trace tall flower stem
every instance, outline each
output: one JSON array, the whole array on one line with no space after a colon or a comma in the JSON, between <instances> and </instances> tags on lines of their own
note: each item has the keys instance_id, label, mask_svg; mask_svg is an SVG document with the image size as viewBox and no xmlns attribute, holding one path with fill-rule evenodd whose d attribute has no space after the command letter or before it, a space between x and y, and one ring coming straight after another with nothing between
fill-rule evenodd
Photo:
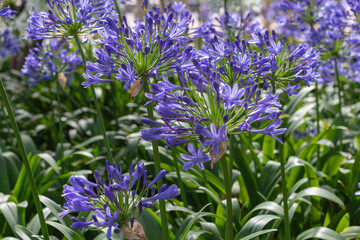
<instances>
[{"instance_id":1,"label":"tall flower stem","mask_svg":"<svg viewBox=\"0 0 360 240\"><path fill-rule=\"evenodd\" d=\"M221 159L221 165L222 163L224 177L226 194L226 206L227 218L226 225L225 240L233 240L233 225L232 206L232 199L231 184L231 180L229 175L229 171L228 164L226 158L226 154L224 154Z\"/></svg>"},{"instance_id":2,"label":"tall flower stem","mask_svg":"<svg viewBox=\"0 0 360 240\"><path fill-rule=\"evenodd\" d=\"M100 107L99 102L96 95L95 89L93 85L90 86L94 100L98 118L100 122L101 127L104 140L107 151L108 158L111 163L113 162L113 158L112 155L108 138L106 132L106 130ZM80 53L81 56L83 61L84 67L86 70L86 58L82 48L81 43L77 35L74 36L77 45L79 49Z\"/></svg>"},{"instance_id":3,"label":"tall flower stem","mask_svg":"<svg viewBox=\"0 0 360 240\"><path fill-rule=\"evenodd\" d=\"M335 62L335 71L336 77L338 88L338 92L339 104L338 109L339 107L339 119L340 123L338 123L342 126L343 125L342 108L341 88L341 84L338 69L338 65L336 57L334 60ZM340 140L340 150L344 149L343 148L343 137L342 130L340 130L339 138Z\"/></svg>"},{"instance_id":4,"label":"tall flower stem","mask_svg":"<svg viewBox=\"0 0 360 240\"><path fill-rule=\"evenodd\" d=\"M232 183L232 177L233 165L234 153L234 149L235 139L234 135L230 135L230 146L229 161L229 165L228 169L229 173L229 178Z\"/></svg>"},{"instance_id":5,"label":"tall flower stem","mask_svg":"<svg viewBox=\"0 0 360 240\"><path fill-rule=\"evenodd\" d=\"M288 212L288 199L286 185L286 180L285 165L283 148L283 144L279 144L279 155L281 172L282 182L283 201L284 217L284 225L285 235L285 239L291 239L291 233L289 217Z\"/></svg>"},{"instance_id":6,"label":"tall flower stem","mask_svg":"<svg viewBox=\"0 0 360 240\"><path fill-rule=\"evenodd\" d=\"M168 232L168 228L166 212L165 201L163 200L159 200L160 210L161 219L162 231L163 238L164 240L168 240L169 239ZM155 172L156 176L160 171L161 169L160 162L160 157L159 152L158 141L152 141L153 154L154 156ZM148 104L146 107L147 109L148 117L154 121L154 117L152 104ZM144 91L145 93L149 93L149 85L148 81L146 77L142 77ZM157 184L159 190L163 183L160 179Z\"/></svg>"},{"instance_id":7,"label":"tall flower stem","mask_svg":"<svg viewBox=\"0 0 360 240\"><path fill-rule=\"evenodd\" d=\"M317 134L319 134L320 130L320 119L319 106L319 102L320 92L318 88L318 84L316 81L315 89L316 105L316 112ZM319 158L320 160L320 145L318 145L317 148L317 162L320 163Z\"/></svg>"},{"instance_id":8,"label":"tall flower stem","mask_svg":"<svg viewBox=\"0 0 360 240\"><path fill-rule=\"evenodd\" d=\"M58 111L58 118L59 130L60 148L60 159L64 158L63 157L63 135L62 118L62 112L60 98L60 84L56 78L57 93L57 97ZM69 167L68 165L67 167ZM68 162L69 164L69 161Z\"/></svg>"},{"instance_id":9,"label":"tall flower stem","mask_svg":"<svg viewBox=\"0 0 360 240\"><path fill-rule=\"evenodd\" d=\"M173 162L173 163L175 166L177 176L178 184L181 190L181 197L185 208L186 207L187 209L188 205L186 195L185 187L184 187L181 176L178 161L178 156L175 148L172 148Z\"/></svg>"},{"instance_id":10,"label":"tall flower stem","mask_svg":"<svg viewBox=\"0 0 360 240\"><path fill-rule=\"evenodd\" d=\"M121 25L122 23L122 14L119 6L117 0L113 0L114 6L115 4L115 9L118 15L118 18Z\"/></svg>"},{"instance_id":11,"label":"tall flower stem","mask_svg":"<svg viewBox=\"0 0 360 240\"><path fill-rule=\"evenodd\" d=\"M0 79L0 92L7 110L10 121L19 146L20 153L23 160L23 161L30 185L34 201L39 218L40 223L42 232L43 235L45 240L49 240L49 235L44 216L42 209L41 203L39 199L39 196L37 188L31 169L27 155L16 121L8 98L1 78Z\"/></svg>"}]
</instances>

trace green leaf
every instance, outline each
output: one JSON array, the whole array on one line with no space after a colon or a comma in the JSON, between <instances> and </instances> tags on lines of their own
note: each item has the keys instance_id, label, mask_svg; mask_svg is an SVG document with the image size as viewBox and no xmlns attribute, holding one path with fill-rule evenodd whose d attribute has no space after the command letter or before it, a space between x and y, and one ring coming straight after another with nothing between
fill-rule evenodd
<instances>
[{"instance_id":1,"label":"green leaf","mask_svg":"<svg viewBox=\"0 0 360 240\"><path fill-rule=\"evenodd\" d=\"M148 209L145 209L137 219L143 227L148 240L161 240L162 238L162 234L161 229L158 223L150 213Z\"/></svg>"},{"instance_id":2,"label":"green leaf","mask_svg":"<svg viewBox=\"0 0 360 240\"><path fill-rule=\"evenodd\" d=\"M43 239L41 238L23 226L19 225L16 225L15 227L15 231L18 236L23 240L36 240Z\"/></svg>"},{"instance_id":3,"label":"green leaf","mask_svg":"<svg viewBox=\"0 0 360 240\"><path fill-rule=\"evenodd\" d=\"M200 235L207 233L207 231L201 230L190 230L185 239L186 240L195 240L199 239Z\"/></svg>"},{"instance_id":4,"label":"green leaf","mask_svg":"<svg viewBox=\"0 0 360 240\"><path fill-rule=\"evenodd\" d=\"M200 224L203 230L205 230L209 233L206 235L211 235L211 240L219 240L223 239L221 238L217 227L214 223L210 222L200 222Z\"/></svg>"},{"instance_id":5,"label":"green leaf","mask_svg":"<svg viewBox=\"0 0 360 240\"><path fill-rule=\"evenodd\" d=\"M62 208L56 203L50 199L44 196L39 195L41 196L39 196L41 202L47 207L50 209L50 210L54 215L60 223L65 225L66 224L63 218L60 217L59 214L62 210ZM66 223L69 224L70 222ZM66 216L65 217L66 219Z\"/></svg>"},{"instance_id":6,"label":"green leaf","mask_svg":"<svg viewBox=\"0 0 360 240\"><path fill-rule=\"evenodd\" d=\"M45 160L54 170L59 176L60 174L60 169L57 164L53 157L50 154L46 153L39 153L41 154L37 154L40 158L41 159Z\"/></svg>"},{"instance_id":7,"label":"green leaf","mask_svg":"<svg viewBox=\"0 0 360 240\"><path fill-rule=\"evenodd\" d=\"M350 226L350 218L349 213L345 213L347 214L344 214L337 226L336 228L336 232L340 232Z\"/></svg>"},{"instance_id":8,"label":"green leaf","mask_svg":"<svg viewBox=\"0 0 360 240\"><path fill-rule=\"evenodd\" d=\"M266 135L264 137L262 150L263 154L263 163L265 163L269 160L274 160L274 153L276 142L276 141L273 137Z\"/></svg>"},{"instance_id":9,"label":"green leaf","mask_svg":"<svg viewBox=\"0 0 360 240\"><path fill-rule=\"evenodd\" d=\"M15 226L18 224L20 224L20 221L18 212L16 204L13 202L8 202L0 204L0 209L12 231L15 233Z\"/></svg>"},{"instance_id":10,"label":"green leaf","mask_svg":"<svg viewBox=\"0 0 360 240\"><path fill-rule=\"evenodd\" d=\"M198 212L187 217L179 228L179 229L177 232L175 239L177 240L181 240L185 239L185 238L192 227L196 222L199 217L203 217L210 214L211 213L202 213L206 207L210 205L211 204L207 204Z\"/></svg>"},{"instance_id":11,"label":"green leaf","mask_svg":"<svg viewBox=\"0 0 360 240\"><path fill-rule=\"evenodd\" d=\"M268 229L266 230L258 231L258 232L251 234L245 237L240 239L241 240L250 240L259 236L265 234L272 232L279 231L276 229Z\"/></svg>"},{"instance_id":12,"label":"green leaf","mask_svg":"<svg viewBox=\"0 0 360 240\"><path fill-rule=\"evenodd\" d=\"M351 226L345 229L341 232L340 231L340 235L346 239L350 239L354 238L355 239L359 239L357 238L360 233L360 226Z\"/></svg>"},{"instance_id":13,"label":"green leaf","mask_svg":"<svg viewBox=\"0 0 360 240\"><path fill-rule=\"evenodd\" d=\"M56 222L50 221L46 221L47 224L53 227L59 231L67 238L70 240L85 240L85 238L81 235L79 234L75 231L68 227Z\"/></svg>"},{"instance_id":14,"label":"green leaf","mask_svg":"<svg viewBox=\"0 0 360 240\"><path fill-rule=\"evenodd\" d=\"M297 240L303 240L317 238L325 240L345 240L345 238L343 237L338 233L331 229L324 227L315 227L317 228L312 228L305 231L300 234L296 239Z\"/></svg>"},{"instance_id":15,"label":"green leaf","mask_svg":"<svg viewBox=\"0 0 360 240\"><path fill-rule=\"evenodd\" d=\"M245 237L250 235L251 234L256 233L260 231L269 223L274 220L280 220L279 216L271 215L257 215L246 222L246 223L236 237L236 240L238 240Z\"/></svg>"},{"instance_id":16,"label":"green leaf","mask_svg":"<svg viewBox=\"0 0 360 240\"><path fill-rule=\"evenodd\" d=\"M290 207L293 203L301 198L308 196L316 196L324 198L334 202L338 204L343 208L345 208L343 201L334 194L329 191L319 187L311 187L303 190L296 194L291 200L289 204Z\"/></svg>"}]
</instances>

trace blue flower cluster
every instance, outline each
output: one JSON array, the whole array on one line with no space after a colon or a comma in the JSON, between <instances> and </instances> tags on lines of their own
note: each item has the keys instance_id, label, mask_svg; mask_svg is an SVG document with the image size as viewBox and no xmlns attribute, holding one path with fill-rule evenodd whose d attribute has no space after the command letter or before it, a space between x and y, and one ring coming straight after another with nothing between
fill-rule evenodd
<instances>
[{"instance_id":1,"label":"blue flower cluster","mask_svg":"<svg viewBox=\"0 0 360 240\"><path fill-rule=\"evenodd\" d=\"M210 61L218 71L224 81L228 83L243 81L245 85L250 85L254 83L261 84L265 91L270 85L273 89L282 88L290 96L298 93L302 80L308 87L310 82L317 82L320 75L316 72L316 68L320 62L320 53L315 49L306 44L302 44L291 51L284 38L281 41L276 39L276 35L274 31L270 37L268 30L256 32L252 34L252 39L246 42L237 38L234 42L227 38L223 38L219 40L215 36L213 44L205 43L200 53L202 61Z\"/></svg>"},{"instance_id":2,"label":"blue flower cluster","mask_svg":"<svg viewBox=\"0 0 360 240\"><path fill-rule=\"evenodd\" d=\"M99 29L105 24L106 18L115 16L113 6L113 2L110 0L99 0L95 1L85 0L47 0L48 4L51 9L46 12L37 12L33 6L33 11L28 12L30 15L28 19L28 28L25 29L26 33L25 39L30 39L37 40L51 38L63 38L72 37L76 35L85 35L96 32Z\"/></svg>"},{"instance_id":3,"label":"blue flower cluster","mask_svg":"<svg viewBox=\"0 0 360 240\"><path fill-rule=\"evenodd\" d=\"M206 42L212 43L214 40L214 36L220 37L224 37L226 36L231 39L234 40L235 37L240 36L244 38L250 33L260 31L260 24L254 20L255 14L249 10L246 14L242 13L234 13L230 14L229 12L225 11L225 13L213 19L211 17L208 13L203 17L204 21L201 26L194 29L191 34L192 38L196 39L197 38L202 39Z\"/></svg>"},{"instance_id":4,"label":"blue flower cluster","mask_svg":"<svg viewBox=\"0 0 360 240\"><path fill-rule=\"evenodd\" d=\"M29 86L33 86L39 83L41 80L48 81L52 80L58 73L63 73L68 80L72 80L72 73L76 70L78 65L83 64L79 55L78 57L78 52L71 52L68 48L64 48L65 42L54 39L47 44L43 47L39 45L35 48L31 49L29 55L26 57L25 62L21 70L23 76L28 80Z\"/></svg>"},{"instance_id":5,"label":"blue flower cluster","mask_svg":"<svg viewBox=\"0 0 360 240\"><path fill-rule=\"evenodd\" d=\"M9 20L13 19L13 18L16 13L16 11L12 10L11 10L9 6L7 6L1 9L0 10L0 17L4 18L5 20ZM2 4L2 0L0 0L0 6L4 5Z\"/></svg>"},{"instance_id":6,"label":"blue flower cluster","mask_svg":"<svg viewBox=\"0 0 360 240\"><path fill-rule=\"evenodd\" d=\"M279 31L290 38L295 40L306 41L312 46L316 46L322 54L323 63L319 69L320 75L319 82L323 84L333 84L335 81L335 58L337 62L337 67L340 75L345 75L356 82L359 82L358 72L360 43L359 26L359 16L360 12L359 1L350 0L338 1L334 0L292 1L283 0L281 1L275 1L268 12L268 17L276 16Z\"/></svg>"},{"instance_id":7,"label":"blue flower cluster","mask_svg":"<svg viewBox=\"0 0 360 240\"><path fill-rule=\"evenodd\" d=\"M156 200L165 200L173 198L179 194L178 187L174 184L168 187L165 183L157 192L154 185L165 176L166 170L161 170L157 176L149 183L146 178L148 174L143 163L138 163L135 169L131 164L128 174L122 172L123 165L121 162L118 167L114 162L112 165L106 160L106 168L108 179L102 178L97 170L94 173L95 183L77 176L70 177L70 185L64 185L63 197L65 198L66 202L63 207L63 211L58 215L63 216L73 212L93 212L91 220L86 220L83 216L80 221L74 217L71 218L73 222L71 227L75 229L87 228L91 225L101 228L108 228L107 233L107 239L111 238L112 233L119 233L122 225L130 222L132 228L136 218L139 216L144 208L150 208Z\"/></svg>"},{"instance_id":8,"label":"blue flower cluster","mask_svg":"<svg viewBox=\"0 0 360 240\"><path fill-rule=\"evenodd\" d=\"M95 55L96 63L86 62L87 72L85 75L86 81L81 84L84 86L88 86L92 84L111 81L113 75L115 75L115 79L124 83L124 89L128 88L137 81L141 82L142 79L151 77L158 78L164 73L172 73L181 68L183 64L190 60L183 55L184 44L188 41L187 34L191 17L189 11L185 10L183 3L176 3L167 7L163 13L159 8L153 7L152 11L146 11L147 3L143 4L145 12L145 18L143 22L136 21L134 27L128 26L127 18L123 17L123 23L119 28L116 24L116 20L108 18L103 30L98 33L103 37L99 40L104 46L97 49ZM95 75L90 72L95 72Z\"/></svg>"},{"instance_id":9,"label":"blue flower cluster","mask_svg":"<svg viewBox=\"0 0 360 240\"><path fill-rule=\"evenodd\" d=\"M2 32L0 32L0 63L8 57L15 54L19 52L19 40L7 29L6 29Z\"/></svg>"}]
</instances>

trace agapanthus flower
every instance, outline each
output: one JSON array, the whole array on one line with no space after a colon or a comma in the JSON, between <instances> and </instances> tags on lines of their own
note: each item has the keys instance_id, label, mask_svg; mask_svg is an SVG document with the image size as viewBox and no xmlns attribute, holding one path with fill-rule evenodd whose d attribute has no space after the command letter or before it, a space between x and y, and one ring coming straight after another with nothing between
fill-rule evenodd
<instances>
[{"instance_id":1,"label":"agapanthus flower","mask_svg":"<svg viewBox=\"0 0 360 240\"><path fill-rule=\"evenodd\" d=\"M196 164L197 164L200 170L204 170L204 167L203 162L207 162L211 160L211 158L209 155L203 154L203 146L200 146L198 150L196 151L195 147L190 142L187 147L188 151L191 155L181 153L180 155L184 160L188 161L188 162L184 164L182 168L184 171L188 170Z\"/></svg>"},{"instance_id":2,"label":"agapanthus flower","mask_svg":"<svg viewBox=\"0 0 360 240\"><path fill-rule=\"evenodd\" d=\"M142 213L143 209L152 207L153 203L158 200L167 200L175 197L179 194L178 187L174 184L168 187L166 183L156 192L154 185L167 174L165 170L161 170L155 178L149 183L147 179L148 174L143 163L138 163L135 168L131 165L128 173L122 173L123 164L116 165L116 163L111 164L106 160L107 179L101 177L97 169L94 173L95 183L78 176L74 176L70 177L70 185L64 185L63 196L67 202L63 205L63 211L58 215L62 216L75 212L83 213L88 212L92 212L92 219L88 221L82 217L80 221L74 217L71 218L74 223L70 226L75 229L87 228L93 226L100 228L107 228L107 239L110 239L113 233L119 233L122 226L130 223L131 229L136 218Z\"/></svg>"},{"instance_id":3,"label":"agapanthus flower","mask_svg":"<svg viewBox=\"0 0 360 240\"><path fill-rule=\"evenodd\" d=\"M255 14L251 11L247 11L247 13L234 13L230 14L229 12L225 11L225 13L213 19L209 17L199 27L195 28L191 34L192 38L198 38L202 39L206 42L213 43L214 41L214 36L223 37L227 37L233 40L237 37L241 37L243 38L248 35L249 32L257 31L259 28L259 24L254 21Z\"/></svg>"},{"instance_id":4,"label":"agapanthus flower","mask_svg":"<svg viewBox=\"0 0 360 240\"><path fill-rule=\"evenodd\" d=\"M206 162L209 158L203 155L211 154L212 166L225 153L227 140L229 134L240 134L259 131L263 134L267 134L274 137L280 141L276 136L282 134L286 129L282 128L278 128L280 124L281 106L278 99L278 93L274 94L270 93L263 97L260 90L255 83L251 85L247 86L242 83L236 83L232 86L220 78L220 74L213 71L210 64L204 65L196 63L199 68L198 72L191 74L193 79L183 76L185 80L183 87L177 86L169 82L165 76L163 76L163 81L151 86L153 94L144 94L151 100L147 103L156 102L155 110L162 121L156 121L144 118L143 123L155 126L153 128L140 130L142 140L151 141L164 139L167 147L171 148L192 141L196 141L204 146L196 152L190 145L189 152L194 156L188 155L182 155L184 159L191 162L184 165L185 170L197 163L202 170L202 162ZM204 148L204 154L201 153Z\"/></svg>"},{"instance_id":5,"label":"agapanthus flower","mask_svg":"<svg viewBox=\"0 0 360 240\"><path fill-rule=\"evenodd\" d=\"M147 11L145 7L145 17L144 22L137 21L133 27L129 26L125 15L123 18L123 24L118 28L115 20L108 18L104 30L98 32L101 36L100 42L104 44L102 48L98 48L95 53L96 63L87 62L86 66L89 71L84 75L87 80L81 84L87 86L105 81L102 79L115 79L124 83L124 89L129 88L137 81L140 88L143 79L156 78L160 77L164 73L174 73L179 68L189 59L184 58L182 52L184 48L184 43L188 41L186 35L191 18L190 13L184 9L184 5L180 3L175 3L170 5L162 13L157 7L152 11ZM95 71L96 75L91 74Z\"/></svg>"},{"instance_id":6,"label":"agapanthus flower","mask_svg":"<svg viewBox=\"0 0 360 240\"><path fill-rule=\"evenodd\" d=\"M8 57L15 54L19 52L19 45L20 43L18 39L7 29L6 29L2 32L0 32L0 63Z\"/></svg>"},{"instance_id":7,"label":"agapanthus flower","mask_svg":"<svg viewBox=\"0 0 360 240\"><path fill-rule=\"evenodd\" d=\"M277 40L274 30L271 37L267 30L263 32L252 33L252 37L249 41L239 40L232 41L227 38L217 39L211 44L205 44L200 54L202 59L208 59L218 71L222 79L229 84L238 82L247 85L255 83L261 86L265 90L271 85L273 89L280 88L290 95L298 94L299 83L305 83L308 87L311 82L317 82L319 78L319 73L315 70L320 62L320 53L315 49L306 44L302 44L292 49L286 43L284 38L281 40Z\"/></svg>"},{"instance_id":8,"label":"agapanthus flower","mask_svg":"<svg viewBox=\"0 0 360 240\"><path fill-rule=\"evenodd\" d=\"M9 6L7 6L1 9L0 10L0 17L4 18L5 20L9 20L13 19L13 18L16 13L16 12L17 11L11 10ZM2 5L3 5L2 0L0 0L0 9Z\"/></svg>"},{"instance_id":9,"label":"agapanthus flower","mask_svg":"<svg viewBox=\"0 0 360 240\"><path fill-rule=\"evenodd\" d=\"M281 1L275 1L270 8L270 15L276 14L276 18L279 31L289 37L295 37L300 40L309 42L310 45L314 46L318 44L327 44L331 45L336 41L344 37L345 35L345 28L350 26L349 23L350 18L345 1L327 0L317 0L309 1L305 0L293 1L283 0Z\"/></svg>"},{"instance_id":10,"label":"agapanthus flower","mask_svg":"<svg viewBox=\"0 0 360 240\"><path fill-rule=\"evenodd\" d=\"M47 0L50 9L46 12L36 12L34 5L33 7L33 11L29 11L28 28L25 29L26 33L25 39L31 39L36 40L52 38L65 38L72 37L76 35L81 36L93 33L102 28L106 21L106 18L115 16L113 6L113 2L110 0L91 1L87 0L64 0L60 1L56 0Z\"/></svg>"},{"instance_id":11,"label":"agapanthus flower","mask_svg":"<svg viewBox=\"0 0 360 240\"><path fill-rule=\"evenodd\" d=\"M67 80L72 80L72 73L76 70L78 65L82 64L81 59L77 52L71 52L69 48L63 47L64 43L65 42L54 39L44 46L36 45L38 46L30 50L30 52L26 59L21 71L23 75L29 83L29 86L33 86L37 84L41 81L47 81L51 80L58 74L64 74Z\"/></svg>"}]
</instances>

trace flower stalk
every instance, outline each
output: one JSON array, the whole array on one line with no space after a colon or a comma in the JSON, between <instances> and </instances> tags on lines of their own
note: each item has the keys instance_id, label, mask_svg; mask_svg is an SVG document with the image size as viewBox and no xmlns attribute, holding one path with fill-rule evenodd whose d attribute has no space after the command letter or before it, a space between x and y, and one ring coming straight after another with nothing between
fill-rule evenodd
<instances>
[{"instance_id":1,"label":"flower stalk","mask_svg":"<svg viewBox=\"0 0 360 240\"><path fill-rule=\"evenodd\" d=\"M59 130L60 148L60 159L64 158L63 157L63 134L62 117L62 112L60 98L60 84L57 78L56 80L57 95L58 113L58 118ZM69 167L68 165L67 167ZM69 164L69 161L68 162Z\"/></svg>"},{"instance_id":2,"label":"flower stalk","mask_svg":"<svg viewBox=\"0 0 360 240\"><path fill-rule=\"evenodd\" d=\"M163 238L164 240L168 240L168 228L166 212L165 201L163 200L159 200L160 210L161 219L162 231ZM159 173L161 169L160 162L160 157L159 152L158 141L152 141L152 145L154 158L155 170L155 174ZM150 119L154 120L155 118L154 117L152 104L149 104L146 106L149 119ZM149 85L148 81L146 77L142 77L144 91L145 93L149 93ZM160 189L163 183L161 179L157 182L158 189L159 188Z\"/></svg>"},{"instance_id":3,"label":"flower stalk","mask_svg":"<svg viewBox=\"0 0 360 240\"><path fill-rule=\"evenodd\" d=\"M282 184L283 199L284 217L284 225L285 239L291 239L291 234L289 218L288 211L288 199L286 185L285 163L284 159L283 144L280 143L279 146L279 156L281 172Z\"/></svg>"},{"instance_id":4,"label":"flower stalk","mask_svg":"<svg viewBox=\"0 0 360 240\"><path fill-rule=\"evenodd\" d=\"M226 158L226 154L223 154L222 159L221 157L221 162L223 169L224 178L226 193L226 205L227 219L226 223L225 240L233 240L233 226L232 207L232 202L231 181L229 174L229 169L228 164Z\"/></svg>"},{"instance_id":5,"label":"flower stalk","mask_svg":"<svg viewBox=\"0 0 360 240\"><path fill-rule=\"evenodd\" d=\"M108 158L110 162L113 162L113 158L110 147L109 141L107 135L105 126L101 111L100 107L96 94L95 89L93 85L90 86L92 93L97 113L97 115L99 119L101 127L104 140L107 151ZM86 62L86 58L82 48L81 43L77 35L74 36L74 37L84 64L85 66Z\"/></svg>"},{"instance_id":6,"label":"flower stalk","mask_svg":"<svg viewBox=\"0 0 360 240\"><path fill-rule=\"evenodd\" d=\"M31 169L27 155L17 124L8 98L1 78L0 79L0 92L6 108L7 110L10 121L16 138L19 145L19 149L29 181L36 208L38 214L42 232L43 236L45 240L49 240L49 233L46 225L44 216L37 188Z\"/></svg>"},{"instance_id":7,"label":"flower stalk","mask_svg":"<svg viewBox=\"0 0 360 240\"><path fill-rule=\"evenodd\" d=\"M336 57L334 60L335 62L335 69L336 79L338 87L338 93L339 103L338 107L339 113L339 124L341 127L343 123L342 110L342 104L341 89L341 85L340 78L338 70L338 65ZM339 136L340 142L340 152L343 148L343 134L341 129L340 132Z\"/></svg>"}]
</instances>

